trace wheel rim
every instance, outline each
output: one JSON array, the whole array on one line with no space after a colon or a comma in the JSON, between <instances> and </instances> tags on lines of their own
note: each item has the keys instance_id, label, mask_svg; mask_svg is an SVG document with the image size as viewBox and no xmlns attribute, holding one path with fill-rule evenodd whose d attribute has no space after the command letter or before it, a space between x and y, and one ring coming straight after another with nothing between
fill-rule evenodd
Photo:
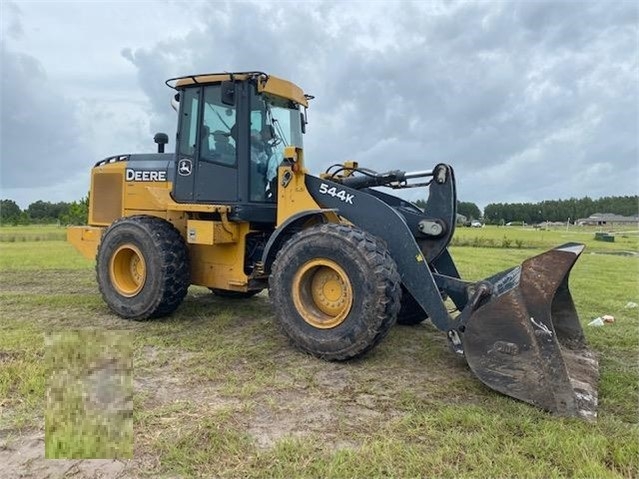
<instances>
[{"instance_id":1,"label":"wheel rim","mask_svg":"<svg viewBox=\"0 0 639 479\"><path fill-rule=\"evenodd\" d=\"M334 261L326 259L314 259L304 264L294 275L292 293L295 306L305 322L317 328L328 329L340 325L347 317L351 309L353 301L353 293L350 281L344 270Z\"/></svg>"},{"instance_id":2,"label":"wheel rim","mask_svg":"<svg viewBox=\"0 0 639 479\"><path fill-rule=\"evenodd\" d=\"M143 256L137 246L130 244L126 244L119 247L111 257L109 270L112 284L119 294L126 297L132 297L139 293L142 289L146 280L146 264Z\"/></svg>"}]
</instances>

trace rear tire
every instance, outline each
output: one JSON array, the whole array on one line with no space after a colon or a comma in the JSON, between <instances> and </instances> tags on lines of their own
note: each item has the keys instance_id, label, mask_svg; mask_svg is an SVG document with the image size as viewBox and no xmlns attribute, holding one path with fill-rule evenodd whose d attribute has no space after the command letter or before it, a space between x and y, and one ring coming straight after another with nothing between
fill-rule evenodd
<instances>
[{"instance_id":1,"label":"rear tire","mask_svg":"<svg viewBox=\"0 0 639 479\"><path fill-rule=\"evenodd\" d=\"M189 265L187 249L182 236L172 225L160 218L145 216L132 216L116 220L106 231L99 246L96 260L96 270L97 280L102 297L112 311L125 319L140 320L165 316L171 314L180 304L186 295L189 284Z\"/></svg>"},{"instance_id":2,"label":"rear tire","mask_svg":"<svg viewBox=\"0 0 639 479\"><path fill-rule=\"evenodd\" d=\"M414 326L420 324L428 318L427 314L411 294L402 283L402 290L401 307L397 319L397 325ZM440 290L442 301L446 301L448 297L446 293Z\"/></svg>"},{"instance_id":3,"label":"rear tire","mask_svg":"<svg viewBox=\"0 0 639 479\"><path fill-rule=\"evenodd\" d=\"M360 356L380 342L386 335L395 322L400 304L400 279L396 265L381 241L369 234L356 228L335 224L322 224L299 232L286 242L278 253L269 277L270 295L275 311L275 319L279 326L297 347L308 353L329 360L344 360Z\"/></svg>"},{"instance_id":4,"label":"rear tire","mask_svg":"<svg viewBox=\"0 0 639 479\"><path fill-rule=\"evenodd\" d=\"M402 285L401 307L397 317L397 324L401 325L414 326L419 324L428 318L427 314L425 312L409 291Z\"/></svg>"}]
</instances>

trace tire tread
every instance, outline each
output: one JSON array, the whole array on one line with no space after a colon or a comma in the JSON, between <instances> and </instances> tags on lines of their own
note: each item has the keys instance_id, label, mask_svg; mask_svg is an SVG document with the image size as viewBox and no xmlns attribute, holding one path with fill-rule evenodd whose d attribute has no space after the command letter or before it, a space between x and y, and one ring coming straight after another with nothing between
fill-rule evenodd
<instances>
[{"instance_id":1,"label":"tire tread","mask_svg":"<svg viewBox=\"0 0 639 479\"><path fill-rule=\"evenodd\" d=\"M374 286L375 301L373 326L363 335L343 349L336 351L322 351L315 346L312 341L305 341L291 335L281 314L276 315L276 321L281 330L302 350L325 359L339 361L351 359L362 355L374 348L388 333L395 322L400 307L401 291L401 280L395 263L388 252L383 241L368 233L357 228L340 224L328 223L309 228L295 234L277 253L269 279L270 291L278 291L281 285L276 284L284 266L289 260L289 251L296 245L311 241L316 235L331 236L336 239L336 248L341 240L353 248L363 252L362 256L366 265L372 272L370 281ZM285 298L283 294L272 294L271 299L277 312L286 311Z\"/></svg>"},{"instance_id":2,"label":"tire tread","mask_svg":"<svg viewBox=\"0 0 639 479\"><path fill-rule=\"evenodd\" d=\"M137 215L118 219L113 222L103 235L96 257L96 274L100 292L104 300L115 313L127 319L140 320L159 318L170 314L176 310L186 296L190 281L189 277L190 269L187 249L182 236L174 226L161 218L143 215ZM109 285L103 283L100 276L105 276L104 267L108 268L100 258L102 249L105 241L112 241L111 236L117 234L117 230L125 226L132 226L148 236L152 241L154 250L153 254L157 253L160 265L162 281L156 296L147 307L138 308L123 306L126 301L113 292ZM146 255L150 252L141 252Z\"/></svg>"}]
</instances>

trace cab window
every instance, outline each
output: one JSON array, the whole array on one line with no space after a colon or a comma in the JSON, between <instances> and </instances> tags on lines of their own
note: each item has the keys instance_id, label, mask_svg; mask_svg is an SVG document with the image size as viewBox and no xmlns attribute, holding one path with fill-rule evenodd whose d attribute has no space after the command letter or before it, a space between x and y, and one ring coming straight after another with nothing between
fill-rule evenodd
<instances>
[{"instance_id":1,"label":"cab window","mask_svg":"<svg viewBox=\"0 0 639 479\"><path fill-rule=\"evenodd\" d=\"M181 93L182 113L181 123L179 135L179 148L178 150L181 155L194 156L195 153L198 117L198 108L199 104L198 97L199 89L191 88Z\"/></svg>"},{"instance_id":2,"label":"cab window","mask_svg":"<svg viewBox=\"0 0 639 479\"><path fill-rule=\"evenodd\" d=\"M221 85L212 85L204 88L204 93L202 127L200 145L200 160L216 163L228 166L235 166L237 162L236 140L237 136L235 125L236 121L236 108L222 103L221 98Z\"/></svg>"}]
</instances>

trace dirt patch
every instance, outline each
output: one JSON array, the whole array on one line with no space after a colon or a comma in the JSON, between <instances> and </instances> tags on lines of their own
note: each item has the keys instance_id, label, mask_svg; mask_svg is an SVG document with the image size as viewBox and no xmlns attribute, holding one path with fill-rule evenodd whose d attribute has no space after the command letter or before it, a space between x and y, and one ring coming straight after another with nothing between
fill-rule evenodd
<instances>
[{"instance_id":1,"label":"dirt patch","mask_svg":"<svg viewBox=\"0 0 639 479\"><path fill-rule=\"evenodd\" d=\"M256 446L262 450L270 449L283 439L300 439L310 436L321 437L329 449L354 448L359 447L359 440L351 438L353 433L382 424L397 417L401 414L387 404L391 396L383 394L379 396L357 391L357 384L362 374L347 364L325 363L290 350L283 354L278 355L283 364L290 364L297 360L296 374L304 379L295 379L285 366L276 374L273 385L269 388L246 397L238 397L224 393L224 381L201 381L196 384L174 369L180 358L179 353L171 354L172 362L153 369L153 374L134 375L134 389L142 398L140 407L155 417L136 431L145 438L140 442L136 441L136 446L146 442L147 437L153 436L154 425L182 424L211 416L223 410L230 416L227 420L252 437ZM161 355L153 348L144 348L144 357L153 362L154 357L161 361Z\"/></svg>"},{"instance_id":2,"label":"dirt patch","mask_svg":"<svg viewBox=\"0 0 639 479\"><path fill-rule=\"evenodd\" d=\"M152 346L144 346L134 360L133 386L135 394L143 397L143 405L146 409L159 407L178 402L189 402L214 405L219 402L228 405L228 401L218 401L220 394L220 384L213 381L194 381L193 377L184 371L184 364L192 360L198 354L171 348L160 348Z\"/></svg>"},{"instance_id":3,"label":"dirt patch","mask_svg":"<svg viewBox=\"0 0 639 479\"><path fill-rule=\"evenodd\" d=\"M14 351L4 352L5 351L0 351L0 364L3 363L8 363L19 359L25 356L24 355L24 354Z\"/></svg>"},{"instance_id":4,"label":"dirt patch","mask_svg":"<svg viewBox=\"0 0 639 479\"><path fill-rule=\"evenodd\" d=\"M130 461L125 461L110 459L76 460L61 460L45 459L44 431L30 431L16 438L0 440L0 476L4 477L48 479L71 477L75 479L89 479L112 478L123 479L136 477L130 473Z\"/></svg>"},{"instance_id":5,"label":"dirt patch","mask_svg":"<svg viewBox=\"0 0 639 479\"><path fill-rule=\"evenodd\" d=\"M259 448L266 449L273 447L278 441L284 438L291 438L298 439L314 433L320 433L326 437L327 444L331 442L331 436L336 437L327 426L336 424L341 418L339 405L334 401L316 397L307 391L281 391L275 394L270 394L268 402L257 402L253 410L245 419L246 432L252 436Z\"/></svg>"},{"instance_id":6,"label":"dirt patch","mask_svg":"<svg viewBox=\"0 0 639 479\"><path fill-rule=\"evenodd\" d=\"M134 389L136 393L142 393L144 399L143 408L157 408L176 403L191 403L199 409L205 409L209 411L222 408L239 406L242 402L237 399L223 396L220 392L220 385L213 382L201 382L195 386L190 382L186 384L181 377L168 371L161 372L157 371L154 376L134 377Z\"/></svg>"},{"instance_id":7,"label":"dirt patch","mask_svg":"<svg viewBox=\"0 0 639 479\"><path fill-rule=\"evenodd\" d=\"M353 379L353 374L346 365L334 364L334 368L330 369L321 369L315 373L313 378L317 387L330 389L331 391L340 392L346 389L350 386Z\"/></svg>"}]
</instances>

